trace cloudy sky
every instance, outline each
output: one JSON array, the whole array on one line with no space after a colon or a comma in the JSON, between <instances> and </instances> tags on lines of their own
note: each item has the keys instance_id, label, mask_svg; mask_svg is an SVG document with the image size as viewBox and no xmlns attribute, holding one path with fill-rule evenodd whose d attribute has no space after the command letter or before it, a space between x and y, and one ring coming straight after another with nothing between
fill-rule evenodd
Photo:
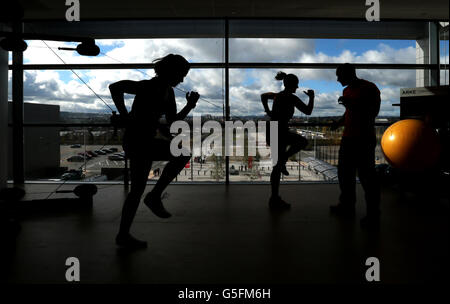
<instances>
[{"instance_id":1,"label":"cloudy sky","mask_svg":"<svg viewBox=\"0 0 450 304\"><path fill-rule=\"evenodd\" d=\"M230 39L230 62L264 62L341 63L345 62L364 63L416 63L415 41L322 39ZM191 62L223 62L223 39L131 39L127 40L96 40L102 52L98 57L79 56L76 52L57 50L62 46L74 46L74 44L48 41L28 41L28 48L24 53L24 64L62 64L62 62L47 46L51 47L66 63L148 63L169 53L181 54ZM85 85L69 70L40 70L24 72L24 97L26 102L53 104L60 105L60 111L110 113L108 107ZM230 69L230 96L231 114L235 116L264 114L259 95L268 91L276 92L282 90L282 83L274 79L278 69ZM342 87L337 83L334 70L304 69L289 70L284 68L284 72L296 74L300 80L300 87L296 94L305 102L309 100L302 90L312 89L316 92L315 107L311 116L341 115L344 109L336 103L342 92ZM179 109L185 104L184 91L194 90L199 92L203 98L198 104L195 113L221 115L224 96L224 73L222 69L191 69L184 82L175 90ZM374 82L381 90L382 103L380 115L399 115L399 109L391 104L399 102L399 89L416 86L416 70L358 70L358 77ZM155 75L152 70L77 70L78 75L107 103L114 108L108 89L109 84L122 79L138 80L147 79ZM133 95L126 95L127 105L131 107ZM448 63L448 49L447 56L441 59ZM295 115L302 115L298 110Z\"/></svg>"}]
</instances>

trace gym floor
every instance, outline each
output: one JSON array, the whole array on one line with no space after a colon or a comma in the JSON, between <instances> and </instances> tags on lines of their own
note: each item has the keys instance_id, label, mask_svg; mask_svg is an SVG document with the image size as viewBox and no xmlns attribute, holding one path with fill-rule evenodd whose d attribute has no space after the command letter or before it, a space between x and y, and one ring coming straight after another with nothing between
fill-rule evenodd
<instances>
[{"instance_id":1,"label":"gym floor","mask_svg":"<svg viewBox=\"0 0 450 304\"><path fill-rule=\"evenodd\" d=\"M80 262L81 283L225 283L328 284L365 283L367 257L377 257L380 262L381 283L390 284L449 284L449 201L443 198L431 199L389 188L382 191L382 215L380 228L377 232L360 229L359 220L365 212L362 188L358 187L357 216L353 219L340 219L329 214L329 205L337 202L339 188L337 184L315 184L281 185L281 194L292 206L291 210L283 213L271 213L267 204L270 191L270 185L185 185L175 184L168 187L169 196L164 201L166 208L174 215L169 219L158 219L141 203L131 232L138 238L148 241L148 249L131 252L117 249L114 240L120 221L121 207L127 192L122 185L99 185L92 208L80 208L72 204L65 205L45 204L18 208L21 230L2 253L2 279L9 283L65 283L66 261L67 257L77 257ZM57 186L46 184L26 184L26 200L43 199ZM50 198L75 197L70 194L55 194ZM64 185L61 189L73 189L75 185Z\"/></svg>"}]
</instances>

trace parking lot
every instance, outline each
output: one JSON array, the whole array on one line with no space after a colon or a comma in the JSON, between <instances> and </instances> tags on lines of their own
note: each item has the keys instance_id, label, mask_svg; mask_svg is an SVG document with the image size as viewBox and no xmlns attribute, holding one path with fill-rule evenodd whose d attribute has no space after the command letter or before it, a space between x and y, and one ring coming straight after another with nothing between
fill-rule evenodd
<instances>
[{"instance_id":1,"label":"parking lot","mask_svg":"<svg viewBox=\"0 0 450 304\"><path fill-rule=\"evenodd\" d=\"M61 162L60 160L61 167L66 167L70 170L72 169L74 170L82 168L86 168L86 176L99 175L101 172L101 168L103 167L124 168L124 161L109 160L108 157L112 155L123 151L121 145L115 145L107 146L95 145L78 148L71 148L70 145L61 145L60 148ZM67 160L70 157L86 151L93 151L105 148L115 148L119 151L115 152L104 155L99 155L90 159L86 158L86 162L71 162Z\"/></svg>"},{"instance_id":2,"label":"parking lot","mask_svg":"<svg viewBox=\"0 0 450 304\"><path fill-rule=\"evenodd\" d=\"M83 146L79 148L71 148L70 145L60 145L61 157L61 167L66 167L70 170L85 169L84 174L86 179L101 175L101 168L124 168L125 164L124 160L111 160L107 158L112 155L123 151L121 145L110 145L108 146L94 145ZM215 164L211 161L202 164L191 161L188 168L183 169L177 177L177 181L220 181L225 179L219 174ZM231 181L270 181L271 164L269 160L259 162L257 171L246 168L244 163L231 160L230 161L230 166L235 168L229 170L235 172L229 176ZM283 180L289 181L302 180L321 180L322 178L310 170L303 168L296 162L288 162L287 166L290 176L283 176ZM70 157L86 151L94 151L105 148L115 148L119 151L87 159L86 157L86 162L71 162L66 160ZM149 180L156 180L159 176L154 170L162 172L166 162L162 161L155 161L152 166L152 170L149 175ZM310 155L309 150L302 153L302 158ZM224 162L221 170L225 170Z\"/></svg>"}]
</instances>

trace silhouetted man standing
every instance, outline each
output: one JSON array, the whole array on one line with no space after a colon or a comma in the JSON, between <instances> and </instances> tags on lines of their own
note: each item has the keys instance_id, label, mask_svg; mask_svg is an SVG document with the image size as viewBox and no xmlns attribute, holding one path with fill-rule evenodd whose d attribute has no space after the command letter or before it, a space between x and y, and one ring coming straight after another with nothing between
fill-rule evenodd
<instances>
[{"instance_id":1,"label":"silhouetted man standing","mask_svg":"<svg viewBox=\"0 0 450 304\"><path fill-rule=\"evenodd\" d=\"M359 179L364 190L367 207L367 216L361 220L362 227L375 225L379 223L380 209L379 210L380 196L380 191L375 172L375 149L376 145L375 126L375 119L378 114L380 107L380 92L376 85L368 81L358 78L353 65L347 63L338 67L336 71L337 79L344 87L343 96L339 97L338 102L345 107L345 112L342 118L331 127L335 129L339 126L343 125L344 129L340 146L338 166L338 176L341 193L339 199L339 204L330 207L332 213L339 215L354 215L356 199L356 171L358 171Z\"/></svg>"}]
</instances>

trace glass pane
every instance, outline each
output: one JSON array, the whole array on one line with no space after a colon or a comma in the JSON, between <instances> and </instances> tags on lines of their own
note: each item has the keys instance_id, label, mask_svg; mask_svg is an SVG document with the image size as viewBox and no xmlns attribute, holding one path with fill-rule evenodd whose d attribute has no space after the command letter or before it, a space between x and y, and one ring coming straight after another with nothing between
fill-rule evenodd
<instances>
[{"instance_id":1,"label":"glass pane","mask_svg":"<svg viewBox=\"0 0 450 304\"><path fill-rule=\"evenodd\" d=\"M323 126L325 127L301 127L297 128L297 132L303 135L309 140L309 144L305 151L301 151L300 167L302 171L301 180L306 181L312 181L316 180L327 181L337 181L337 170L340 142L342 135L342 128L332 132L329 127ZM387 164L381 149L381 138L387 127L385 126L377 126L375 129L377 141L377 145L375 149L375 164ZM389 118L389 123L392 123L398 120L396 117ZM287 168L290 173L291 171L288 164Z\"/></svg>"},{"instance_id":2,"label":"glass pane","mask_svg":"<svg viewBox=\"0 0 450 304\"><path fill-rule=\"evenodd\" d=\"M282 71L296 74L300 80L299 88L295 94L301 98L303 102L307 103L309 99L302 91L312 88L315 92L315 105L312 115L307 116L296 109L291 121L293 130L307 138L309 143L305 150L294 156L288 161L287 166L290 175L282 178L287 181L296 180L308 181L327 180L334 180L330 171L325 175L317 169L326 171L337 165L337 158L342 129L338 132L330 131L328 127L317 126L319 127L299 126L295 127L295 123L328 123L342 116L345 109L336 101L342 94L343 87L336 80L335 71L328 69L299 69ZM283 88L282 82L274 79L278 69L231 69L230 74L230 95L231 115L234 120L248 121L267 120L260 98L261 93L268 92L280 92ZM392 106L399 103L400 88L415 87L415 70L358 70L357 75L361 78L374 82L380 89L382 102L377 122L389 124L399 119L399 106ZM269 157L255 157L249 161L247 156L243 157L233 156L230 160L230 171L237 170L234 176L230 176L230 180L240 181L247 180L269 181L271 169L271 162ZM376 155L376 164L385 162L378 143ZM377 127L377 137L379 142L384 131L385 127ZM315 169L310 163L323 166ZM252 170L248 170L251 162Z\"/></svg>"},{"instance_id":3,"label":"glass pane","mask_svg":"<svg viewBox=\"0 0 450 304\"><path fill-rule=\"evenodd\" d=\"M25 140L24 151L25 176L26 180L80 181L91 182L114 181L123 181L125 164L124 154L122 146L123 131L119 129L116 137L112 128L100 127L75 128L71 127L26 127L24 131ZM174 182L216 182L225 180L224 156L208 155L203 155L199 157L193 157L176 178ZM148 177L149 182L157 181L165 167L167 161L154 161Z\"/></svg>"},{"instance_id":4,"label":"glass pane","mask_svg":"<svg viewBox=\"0 0 450 304\"><path fill-rule=\"evenodd\" d=\"M276 62L283 63L287 62L294 63L374 63L416 64L416 44L415 40L380 40L358 39L295 39L289 38L285 39L275 38L234 38L230 40L230 62Z\"/></svg>"},{"instance_id":5,"label":"glass pane","mask_svg":"<svg viewBox=\"0 0 450 304\"><path fill-rule=\"evenodd\" d=\"M149 79L154 76L154 70L79 70L75 71L87 84L82 83L75 74L70 71L58 70L33 70L24 72L24 103L45 105L49 108L59 108L60 118L55 117L51 118L45 110L41 113L25 110L24 122L33 123L108 123L111 113L109 107L116 110L107 85L117 81L127 79L139 81L145 79ZM214 117L223 115L224 92L223 85L223 69L192 69L181 84L176 87L175 92L178 110L182 109L186 103L185 95L187 91L196 90L202 95L193 113L205 115L210 115ZM125 94L125 101L127 108L130 109L135 95ZM9 86L11 89L11 77L9 77ZM13 98L9 90L9 100Z\"/></svg>"},{"instance_id":6,"label":"glass pane","mask_svg":"<svg viewBox=\"0 0 450 304\"><path fill-rule=\"evenodd\" d=\"M115 107L110 95L108 85L117 81L127 79L139 81L147 78L153 76L152 71L122 70L75 70L76 76L73 72L66 70L26 70L24 73L24 102L49 106L50 105L57 106L61 114L60 122L65 123L108 123L111 112L108 106L115 110ZM25 112L25 122L50 122L48 118L43 118L33 117ZM132 95L125 94L125 101L127 106L131 106L133 99ZM77 77L79 76L86 84L85 84ZM145 73L149 73L148 77Z\"/></svg>"},{"instance_id":7,"label":"glass pane","mask_svg":"<svg viewBox=\"0 0 450 304\"><path fill-rule=\"evenodd\" d=\"M124 155L121 144L122 134L121 129L115 137L112 128L102 127L89 127L85 128L77 127L24 127L24 156L25 176L26 180L83 181L99 182L104 181L123 181Z\"/></svg>"},{"instance_id":8,"label":"glass pane","mask_svg":"<svg viewBox=\"0 0 450 304\"><path fill-rule=\"evenodd\" d=\"M108 84L123 79L148 79L154 75L153 70L91 70L75 71L106 103L104 103L71 72L59 70L55 71L26 71L24 87L24 118L26 123L79 124L79 123L94 124L90 127L71 128L51 127L29 127L27 132L35 135L26 137L26 145L32 147L37 144L36 140L41 137L46 143L47 149L53 151L47 157L45 153L41 156L57 161L60 165L45 165L45 167L59 168L55 174L53 169L45 170L54 172L48 174L39 169L34 169L34 165L37 161L31 149L26 156L32 162L27 165L27 179L43 178L48 179L58 179L67 170L77 170L82 167L83 179L105 179L103 171L118 169L112 176L108 173L107 180L112 178L122 180L122 170L124 163L118 157L102 154L98 157L88 158L85 167L84 160L72 162L68 160L71 156L83 154L85 150L94 152L102 148L109 148L118 149L111 154L121 153L121 132L115 139L111 128L94 126L97 124L109 124L111 113L106 104L115 109L108 90ZM223 121L224 92L223 87L223 69L192 69L183 82L175 90L178 111L182 109L186 103L186 91L197 90L202 95L197 106L185 120L192 123L192 114L200 115L206 120ZM224 181L224 157L203 154L201 158L196 158L177 176L177 181ZM155 172L150 174L149 180L157 180L166 162L156 162L152 165ZM126 106L130 109L133 101L134 95L125 95ZM52 154L58 150L58 158ZM78 144L82 146L77 148L70 147ZM51 134L51 139L46 139Z\"/></svg>"},{"instance_id":9,"label":"glass pane","mask_svg":"<svg viewBox=\"0 0 450 304\"><path fill-rule=\"evenodd\" d=\"M223 62L223 38L200 38L180 39L176 39L99 39L95 41L100 50L100 54L96 56L82 56L73 50L62 50L58 48L76 48L79 43L71 42L65 42L33 40L27 41L28 47L24 54L24 64L94 64L107 63L111 64L124 63L151 63L156 59L171 53L183 55L190 62L200 63L205 62Z\"/></svg>"},{"instance_id":10,"label":"glass pane","mask_svg":"<svg viewBox=\"0 0 450 304\"><path fill-rule=\"evenodd\" d=\"M278 71L296 74L299 79L299 88L296 93L304 103L308 103L308 97L303 91L310 89L315 90L315 106L311 116L307 116L296 109L292 120L299 122L320 122L325 120L329 117L340 116L344 113L344 108L337 101L338 97L342 95L343 88L336 80L335 70L327 69L299 69L295 70L289 69L231 69L230 74L230 96L231 116L236 119L245 119L249 117L263 117L265 113L259 96L265 92L278 92L284 89L282 81L278 81L274 78ZM400 93L400 88L406 88L415 87L416 75L416 70L357 70L357 76L375 83L381 91L382 100L379 118L386 116L399 116L399 107L393 105L399 103Z\"/></svg>"}]
</instances>

